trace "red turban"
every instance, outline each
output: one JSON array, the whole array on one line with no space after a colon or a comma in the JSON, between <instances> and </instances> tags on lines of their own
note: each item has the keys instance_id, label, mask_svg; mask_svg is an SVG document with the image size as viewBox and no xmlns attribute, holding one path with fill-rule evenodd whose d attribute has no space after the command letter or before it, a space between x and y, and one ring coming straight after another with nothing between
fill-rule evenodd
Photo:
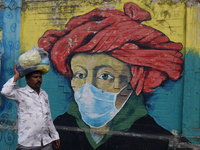
<instances>
[{"instance_id":1,"label":"red turban","mask_svg":"<svg viewBox=\"0 0 200 150\"><path fill-rule=\"evenodd\" d=\"M46 31L43 36L39 39L38 43L39 47L44 49L46 51L50 51L53 64L60 74L64 75L66 77L72 77L72 72L70 66L71 57L75 54L80 52L93 53L101 53L103 52L129 64L132 74L131 84L137 95L138 95L142 92L147 93L151 92L165 80L168 78L172 80L177 80L181 75L183 68L183 63L182 54L178 51L182 50L182 44L173 42L161 32L151 27L141 24L142 21L149 20L151 19L150 13L142 9L133 3L128 3L124 5L124 12L117 10L104 10L96 9L84 15L71 18L69 22L66 25L64 31L50 30Z\"/></svg>"}]
</instances>

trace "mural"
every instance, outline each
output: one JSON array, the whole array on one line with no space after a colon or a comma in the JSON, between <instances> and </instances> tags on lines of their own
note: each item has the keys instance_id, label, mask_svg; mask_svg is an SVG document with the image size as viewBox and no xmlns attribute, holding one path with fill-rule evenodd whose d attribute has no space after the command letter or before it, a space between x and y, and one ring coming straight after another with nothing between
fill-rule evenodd
<instances>
[{"instance_id":1,"label":"mural","mask_svg":"<svg viewBox=\"0 0 200 150\"><path fill-rule=\"evenodd\" d=\"M117 134L119 133L127 133L155 135L159 135L173 137L173 134L156 123L152 117L147 112L148 97L144 95L152 92L161 85L164 86L164 81L175 81L180 79L183 69L183 63L182 54L178 51L182 51L182 44L173 42L163 33L149 26L143 25L142 22L151 19L150 13L141 8L134 3L130 2L124 5L124 11L105 9L107 10L95 9L90 12L80 16L71 18L62 31L52 29L45 32L38 42L39 47L49 52L53 66L60 74L66 78L71 79L71 86L74 92L74 100L72 100L66 113L57 117L54 121L55 125L67 127L76 127L80 128L82 132L76 132L60 129L58 130L61 137L61 149L103 149L130 149L134 147L136 149L168 149L169 139L145 138L134 136L127 136Z\"/></svg>"},{"instance_id":2,"label":"mural","mask_svg":"<svg viewBox=\"0 0 200 150\"><path fill-rule=\"evenodd\" d=\"M51 69L43 78L42 88L49 94L52 117L61 137L61 149L105 150L112 149L154 149L199 149L200 121L199 105L200 83L199 75L200 45L199 39L200 35L200 5L196 5L198 1L180 1L176 3L172 1L141 0L117 0L113 1L103 0L90 0L86 1L62 0L53 1L45 0L41 1L29 0L24 1L18 0L4 0L1 4L4 8L0 12L0 30L2 30L2 48L0 42L1 58L1 70L0 87L13 75L13 66L20 54L30 49L33 45L42 47L49 52L51 61ZM17 144L17 109L15 103L3 97L0 101L0 149L15 149ZM26 85L25 80L21 78L18 84L22 87Z\"/></svg>"}]
</instances>

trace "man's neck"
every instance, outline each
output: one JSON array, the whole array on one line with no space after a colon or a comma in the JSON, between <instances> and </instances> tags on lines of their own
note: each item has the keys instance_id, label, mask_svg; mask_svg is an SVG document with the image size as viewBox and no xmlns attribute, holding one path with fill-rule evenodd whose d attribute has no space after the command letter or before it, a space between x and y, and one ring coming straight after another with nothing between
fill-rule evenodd
<instances>
[{"instance_id":1,"label":"man's neck","mask_svg":"<svg viewBox=\"0 0 200 150\"><path fill-rule=\"evenodd\" d=\"M33 89L37 92L38 96L40 92L40 88L36 88L38 89Z\"/></svg>"}]
</instances>

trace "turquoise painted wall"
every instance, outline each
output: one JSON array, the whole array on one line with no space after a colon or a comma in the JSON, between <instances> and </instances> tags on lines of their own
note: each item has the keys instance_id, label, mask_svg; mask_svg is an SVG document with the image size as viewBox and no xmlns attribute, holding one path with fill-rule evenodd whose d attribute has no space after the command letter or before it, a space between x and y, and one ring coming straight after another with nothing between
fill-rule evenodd
<instances>
[{"instance_id":1,"label":"turquoise painted wall","mask_svg":"<svg viewBox=\"0 0 200 150\"><path fill-rule=\"evenodd\" d=\"M20 37L21 5L21 1L7 1L5 0L3 4L5 8L1 13L1 19L3 32L1 50L2 53L1 58L1 73L0 78L1 80L0 85L2 89L3 84L11 77L13 76L13 65L19 56L20 46ZM0 116L1 120L0 127L0 135L1 149L15 149L17 142L17 134L16 136L17 130L16 123L17 115L16 104L13 102L1 96Z\"/></svg>"}]
</instances>

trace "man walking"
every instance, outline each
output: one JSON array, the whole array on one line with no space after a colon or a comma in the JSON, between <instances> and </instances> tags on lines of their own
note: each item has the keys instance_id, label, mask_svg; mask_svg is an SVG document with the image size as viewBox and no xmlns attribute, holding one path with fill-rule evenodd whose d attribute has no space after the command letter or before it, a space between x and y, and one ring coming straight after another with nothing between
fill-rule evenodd
<instances>
[{"instance_id":1,"label":"man walking","mask_svg":"<svg viewBox=\"0 0 200 150\"><path fill-rule=\"evenodd\" d=\"M18 79L22 78L22 77L17 70L15 64L14 69L15 75L5 83L2 89L1 94L7 98L13 100L17 103L18 111L18 141L17 150L53 150L52 143L54 143L54 146L57 150L60 146L60 142L58 133L55 128L51 116L48 96L46 92L40 88L42 81L42 71L34 71L25 75L26 80L27 84L24 88L20 88L17 84Z\"/></svg>"}]
</instances>

